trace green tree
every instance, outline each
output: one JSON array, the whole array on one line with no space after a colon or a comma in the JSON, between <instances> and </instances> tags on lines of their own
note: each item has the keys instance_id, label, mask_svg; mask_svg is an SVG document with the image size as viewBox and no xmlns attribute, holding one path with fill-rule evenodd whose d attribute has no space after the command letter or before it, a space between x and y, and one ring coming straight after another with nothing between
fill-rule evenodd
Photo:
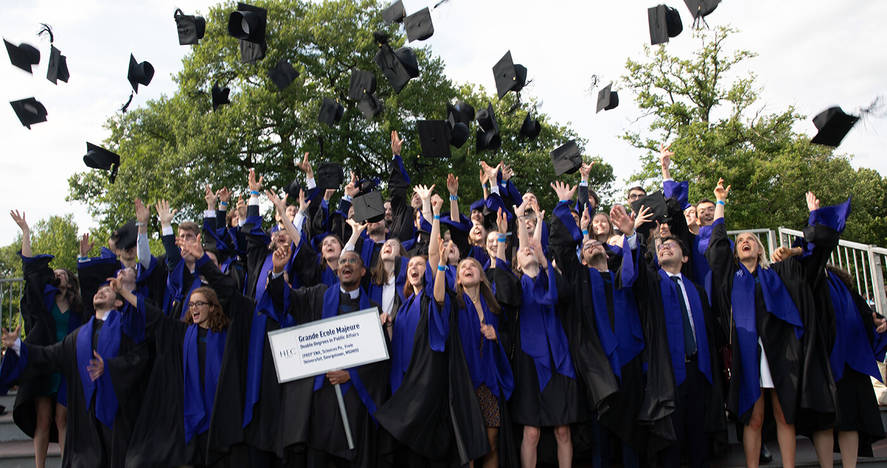
<instances>
[{"instance_id":1,"label":"green tree","mask_svg":"<svg viewBox=\"0 0 887 468\"><path fill-rule=\"evenodd\" d=\"M732 186L726 222L731 229L786 226L796 228L806 223L805 191L812 190L827 204L837 203L852 194L855 200L844 237L859 242L887 245L887 180L871 169L852 169L847 155L836 153L828 147L811 144L806 136L792 131L795 124L806 118L791 108L769 113L759 102L760 93L754 73L739 74L736 67L756 55L748 50L729 50L727 43L734 30L727 26L709 30L694 31L693 36L700 44L689 58L670 54L665 46L645 47L645 56L639 60L627 59L623 83L636 94L635 100L650 121L645 131L628 131L622 137L634 146L645 151L642 157L643 166L633 179L651 187L659 172L658 149L660 142L671 142L674 153L672 175L677 180L690 180L690 200L710 198L719 176Z\"/></svg>"},{"instance_id":2,"label":"green tree","mask_svg":"<svg viewBox=\"0 0 887 468\"><path fill-rule=\"evenodd\" d=\"M62 268L77 272L77 258L79 251L78 227L74 221L72 213L62 216L54 216L31 223L31 244L33 255L49 254L55 257L49 265L53 268ZM22 274L21 261L19 254L21 247L21 235L20 233L12 243L0 248L0 277L7 278L20 278Z\"/></svg>"},{"instance_id":3,"label":"green tree","mask_svg":"<svg viewBox=\"0 0 887 468\"><path fill-rule=\"evenodd\" d=\"M115 185L108 184L105 173L85 172L70 177L69 199L85 202L107 230L132 217L131 200L138 196L150 202L164 197L181 210L181 219L193 219L203 208L203 186L244 188L249 167L265 176L266 186L283 187L298 175L294 161L307 151L315 164L325 160L340 162L363 177L385 176L390 155L389 133L396 128L407 140L403 156L415 183L437 183L441 192L447 171L460 176L463 200L481 196L477 180L478 160L505 160L515 165L518 186L539 191L543 201L554 202L546 183L554 177L548 162L548 151L576 135L572 129L554 124L544 113L537 114L544 127L537 141L520 140L517 134L527 109L536 102L524 102L521 110L508 114L515 100L513 95L497 101L481 87L454 84L443 73L444 63L426 48L415 48L422 76L411 81L399 94L395 94L373 61L378 48L372 32L386 30L395 49L406 41L396 27L383 24L377 0L341 0L318 3L305 0L255 1L268 10L267 57L255 64L241 64L237 40L226 34L227 15L235 8L234 2L225 2L209 10L205 37L183 60L183 68L174 78L178 88L173 96L164 96L126 114L113 114L106 124L112 133L106 144L124 158ZM416 119L446 119L446 103L461 99L480 109L493 102L503 140L501 150L494 154L476 152L473 138L447 161L420 159ZM377 96L384 102L384 111L372 121L365 120L347 96L350 74L352 69L372 70L378 77ZM287 59L301 74L287 89L278 92L267 73L280 59ZM332 129L316 120L322 97L337 98L346 108L342 121ZM231 88L231 103L212 111L209 91L214 83ZM612 169L601 163L594 171L593 185L606 188L613 180Z\"/></svg>"}]
</instances>

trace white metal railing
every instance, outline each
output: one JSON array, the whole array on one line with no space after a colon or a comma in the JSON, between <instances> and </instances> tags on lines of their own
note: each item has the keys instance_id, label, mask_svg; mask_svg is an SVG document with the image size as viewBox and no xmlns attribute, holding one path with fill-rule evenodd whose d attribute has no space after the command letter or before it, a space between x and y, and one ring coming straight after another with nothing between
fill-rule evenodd
<instances>
[{"instance_id":1,"label":"white metal railing","mask_svg":"<svg viewBox=\"0 0 887 468\"><path fill-rule=\"evenodd\" d=\"M24 284L22 278L0 278L0 323L2 327L11 329L13 324L19 323L20 309L20 303L23 293Z\"/></svg>"},{"instance_id":2,"label":"white metal railing","mask_svg":"<svg viewBox=\"0 0 887 468\"><path fill-rule=\"evenodd\" d=\"M885 295L885 278L887 261L887 249L880 247L845 240L841 240L829 258L831 263L849 272L856 282L857 292L873 306L878 314L884 315L887 310L887 295ZM803 237L802 231L779 227L779 245L790 246L795 238Z\"/></svg>"}]
</instances>

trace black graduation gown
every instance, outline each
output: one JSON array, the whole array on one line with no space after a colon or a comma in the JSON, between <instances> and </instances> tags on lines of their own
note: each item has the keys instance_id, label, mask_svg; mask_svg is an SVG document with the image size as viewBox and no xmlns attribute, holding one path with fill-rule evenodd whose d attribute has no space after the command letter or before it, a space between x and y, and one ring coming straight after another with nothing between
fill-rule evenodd
<instances>
[{"instance_id":1,"label":"black graduation gown","mask_svg":"<svg viewBox=\"0 0 887 468\"><path fill-rule=\"evenodd\" d=\"M834 341L835 320L831 308L831 299L823 272L832 250L838 245L839 233L826 226L818 225L803 229L806 241L816 243L809 256L801 257L792 257L772 265L773 269L779 273L801 314L805 329L802 339L802 371L800 376L798 413L796 419L796 432L809 437L815 432L833 427L835 419L837 390L830 365L829 358Z\"/></svg>"},{"instance_id":2,"label":"black graduation gown","mask_svg":"<svg viewBox=\"0 0 887 468\"><path fill-rule=\"evenodd\" d=\"M638 276L634 287L646 345L643 354L647 367L647 383L639 417L642 423L650 424L649 452L655 453L675 442L677 438L671 418L677 399L677 388L671 361L658 270L653 263L638 266ZM726 440L726 418L724 413L723 384L719 377L721 370L720 355L717 351L727 340L710 307L707 294L698 284L692 282L701 300L709 346L708 350L712 380L705 391L704 412L704 430L717 442ZM639 241L638 254L643 258L645 251L644 243Z\"/></svg>"},{"instance_id":3,"label":"black graduation gown","mask_svg":"<svg viewBox=\"0 0 887 468\"><path fill-rule=\"evenodd\" d=\"M27 353L27 365L21 380L52 372L61 372L67 383L68 413L65 445L62 462L62 467L82 467L86 468L123 466L130 437L142 400L148 356L147 348L144 343L136 344L126 334L122 335L117 356L104 359L104 372L109 375L119 404L112 428L107 428L95 417L95 404L89 410L79 375L76 353L77 336L84 328L80 327L60 342L47 346L41 346L22 343L23 353Z\"/></svg>"},{"instance_id":4,"label":"black graduation gown","mask_svg":"<svg viewBox=\"0 0 887 468\"><path fill-rule=\"evenodd\" d=\"M609 362L598 337L597 327L591 314L593 310L593 294L587 267L581 264L576 254L577 242L566 225L554 214L552 214L549 247L551 253L564 277L567 288L564 292L559 291L560 304L564 314L562 320L570 345L570 350L577 375L582 381L593 409L601 416L610 411L608 399L619 391L619 383L610 366Z\"/></svg>"},{"instance_id":5,"label":"black graduation gown","mask_svg":"<svg viewBox=\"0 0 887 468\"><path fill-rule=\"evenodd\" d=\"M771 314L767 311L760 283L757 280L754 288L755 299L755 323L758 335L767 357L775 390L787 424L795 424L802 359L801 341L797 337L793 326ZM720 222L714 226L706 256L712 272L712 301L718 304L715 308L722 316L721 322L729 325L731 352L731 379L729 383L726 402L728 410L747 426L753 409L746 410L743 414L739 414L740 382L744 366L760 366L760 362L742 363L735 322L731 320L733 283L735 274L738 268L724 223ZM759 266L753 274L757 276Z\"/></svg>"},{"instance_id":6,"label":"black graduation gown","mask_svg":"<svg viewBox=\"0 0 887 468\"><path fill-rule=\"evenodd\" d=\"M508 309L503 315L515 318L515 328L512 333L513 349L511 360L514 377L515 387L510 402L511 416L516 424L549 427L571 424L579 420L583 407L580 401L580 385L576 379L562 375L552 366L550 379L544 390L540 391L535 361L521 348L520 317L523 294L521 281L515 274L502 268L489 268L494 279L496 300L504 308ZM566 290L564 280L553 270L547 273L556 275L558 288ZM563 328L564 314L556 312Z\"/></svg>"},{"instance_id":7,"label":"black graduation gown","mask_svg":"<svg viewBox=\"0 0 887 468\"><path fill-rule=\"evenodd\" d=\"M24 291L21 302L21 311L24 322L26 343L45 346L56 342L57 325L50 310L46 307L45 287L54 281L54 271L48 267L52 257L42 255L23 260ZM13 421L24 433L33 439L36 427L36 415L35 398L50 396L55 400L55 394L47 396L46 392L50 384L50 375L44 375L20 382L13 408ZM76 326L84 322L82 306L77 311L73 307L64 315ZM58 432L55 424L50 424L50 442L58 442ZM52 403L52 410L54 414L56 404Z\"/></svg>"},{"instance_id":8,"label":"black graduation gown","mask_svg":"<svg viewBox=\"0 0 887 468\"><path fill-rule=\"evenodd\" d=\"M374 421L353 386L342 394L355 446L355 450L349 450L344 429L340 422L341 417L334 387L324 378L322 387L314 392L314 377L292 382L307 390L300 393L302 400L310 405L310 423L307 435L309 447L318 451L351 461L352 466L367 467L376 466L379 456L392 451L391 444L379 444L383 440ZM290 290L290 307L288 312L301 324L322 319L324 295L328 287L325 283L313 286ZM357 372L371 399L377 405L385 401L389 392L388 378L390 369L388 360L357 367ZM275 304L282 308L284 288L289 288L282 276L270 280L269 286ZM353 301L346 295L340 294L340 314L345 306L350 311L358 311L358 301ZM379 304L371 304L380 310Z\"/></svg>"},{"instance_id":9,"label":"black graduation gown","mask_svg":"<svg viewBox=\"0 0 887 468\"><path fill-rule=\"evenodd\" d=\"M399 387L384 404L379 407L375 414L376 421L395 438L414 452L428 459L437 460L444 458L450 452L452 441L449 407L447 403L448 359L448 350L439 352L432 349L428 330L433 298L423 293L420 299L420 315L415 332L412 351L407 370ZM439 310L438 313L449 314L449 310Z\"/></svg>"},{"instance_id":10,"label":"black graduation gown","mask_svg":"<svg viewBox=\"0 0 887 468\"><path fill-rule=\"evenodd\" d=\"M186 465L218 465L223 454L229 451L229 447L242 439L240 416L242 412L243 368L253 303L240 295L231 276L222 273L206 258L196 263L200 272L217 292L224 312L230 318L209 431L194 436L188 444L184 443L184 414L183 341L189 325L173 317L165 316L160 309L149 304L145 306L147 335L153 338L156 353L143 404L134 428L126 458L126 467L164 467ZM214 441L210 447L210 438Z\"/></svg>"}]
</instances>

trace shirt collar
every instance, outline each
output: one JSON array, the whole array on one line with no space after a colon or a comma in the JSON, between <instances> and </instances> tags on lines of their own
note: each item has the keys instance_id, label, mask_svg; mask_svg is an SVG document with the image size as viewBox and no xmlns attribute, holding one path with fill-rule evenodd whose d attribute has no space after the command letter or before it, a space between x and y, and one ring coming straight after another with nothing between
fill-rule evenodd
<instances>
[{"instance_id":1,"label":"shirt collar","mask_svg":"<svg viewBox=\"0 0 887 468\"><path fill-rule=\"evenodd\" d=\"M340 291L341 293L349 295L349 297L353 300L358 298L360 293L360 288L358 288L352 291L346 291L340 286Z\"/></svg>"}]
</instances>

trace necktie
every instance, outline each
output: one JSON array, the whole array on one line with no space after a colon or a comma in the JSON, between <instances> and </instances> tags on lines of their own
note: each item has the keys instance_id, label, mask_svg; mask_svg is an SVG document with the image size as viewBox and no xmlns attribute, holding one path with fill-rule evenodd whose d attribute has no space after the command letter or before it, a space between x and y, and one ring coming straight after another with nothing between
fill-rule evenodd
<instances>
[{"instance_id":1,"label":"necktie","mask_svg":"<svg viewBox=\"0 0 887 468\"><path fill-rule=\"evenodd\" d=\"M676 276L671 276L671 280L675 283L675 287L677 294L679 303L682 313L682 318L684 334L684 341L685 355L688 357L694 355L697 351L696 340L691 326L689 313L681 287L681 279Z\"/></svg>"}]
</instances>

